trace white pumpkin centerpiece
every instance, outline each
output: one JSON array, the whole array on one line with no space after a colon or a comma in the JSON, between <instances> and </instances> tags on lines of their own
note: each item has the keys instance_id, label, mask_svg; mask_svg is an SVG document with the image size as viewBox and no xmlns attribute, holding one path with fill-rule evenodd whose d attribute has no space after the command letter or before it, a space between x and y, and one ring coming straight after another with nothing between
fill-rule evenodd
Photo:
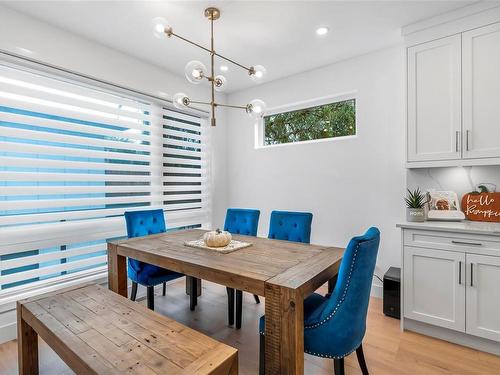
<instances>
[{"instance_id":1,"label":"white pumpkin centerpiece","mask_svg":"<svg viewBox=\"0 0 500 375\"><path fill-rule=\"evenodd\" d=\"M221 231L220 229L216 229L218 230L208 232L204 234L203 239L205 243L206 246L211 247L222 247L226 246L231 242L232 238L232 237L230 233L226 231Z\"/></svg>"}]
</instances>

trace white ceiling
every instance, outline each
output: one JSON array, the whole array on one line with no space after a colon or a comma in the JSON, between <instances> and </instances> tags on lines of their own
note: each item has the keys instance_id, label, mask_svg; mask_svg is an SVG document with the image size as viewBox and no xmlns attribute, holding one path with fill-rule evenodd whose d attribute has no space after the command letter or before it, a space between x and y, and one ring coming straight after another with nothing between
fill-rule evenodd
<instances>
[{"instance_id":1,"label":"white ceiling","mask_svg":"<svg viewBox=\"0 0 500 375\"><path fill-rule=\"evenodd\" d=\"M475 1L209 1L6 1L2 4L51 24L164 68L176 74L183 74L185 64L192 59L200 60L209 65L209 57L207 53L177 39L159 40L153 36L151 20L155 17L162 16L168 20L176 33L208 46L209 40L209 25L202 13L207 6L216 5L221 9L221 18L215 24L215 47L218 52L245 65L263 64L268 70L267 81L295 74L396 44L401 41L400 28L405 25L468 5ZM224 74L228 79L228 92L239 90L256 84L249 80L244 70L229 64L230 70ZM320 24L330 27L330 34L319 38L314 31Z\"/></svg>"}]
</instances>

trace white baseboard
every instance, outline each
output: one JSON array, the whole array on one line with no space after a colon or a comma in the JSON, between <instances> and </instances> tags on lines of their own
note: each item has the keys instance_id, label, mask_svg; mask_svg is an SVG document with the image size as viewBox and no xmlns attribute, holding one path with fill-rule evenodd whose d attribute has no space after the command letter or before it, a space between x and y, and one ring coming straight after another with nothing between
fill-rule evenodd
<instances>
[{"instance_id":1,"label":"white baseboard","mask_svg":"<svg viewBox=\"0 0 500 375\"><path fill-rule=\"evenodd\" d=\"M378 298L383 298L383 286L378 284L373 283L372 286L370 295L373 297Z\"/></svg>"},{"instance_id":2,"label":"white baseboard","mask_svg":"<svg viewBox=\"0 0 500 375\"><path fill-rule=\"evenodd\" d=\"M496 355L500 355L500 343L490 340L482 338L440 327L431 325L406 318L403 321L404 330L408 330L457 344L475 349L481 351L491 353Z\"/></svg>"}]
</instances>

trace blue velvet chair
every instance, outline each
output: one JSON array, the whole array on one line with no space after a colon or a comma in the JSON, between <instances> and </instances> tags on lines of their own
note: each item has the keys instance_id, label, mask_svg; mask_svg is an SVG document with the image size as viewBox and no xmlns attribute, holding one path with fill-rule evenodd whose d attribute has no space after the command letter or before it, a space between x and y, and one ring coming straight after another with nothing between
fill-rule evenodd
<instances>
[{"instance_id":1,"label":"blue velvet chair","mask_svg":"<svg viewBox=\"0 0 500 375\"><path fill-rule=\"evenodd\" d=\"M260 211L253 209L248 209L231 208L227 209L224 227L224 230L234 234L253 236L257 235L258 226ZM234 325L234 317L235 295L236 293L236 327L237 329L241 328L242 314L242 291L229 288L227 288L228 298L228 321L229 325ZM256 303L260 303L259 297L255 294L254 296Z\"/></svg>"},{"instance_id":2,"label":"blue velvet chair","mask_svg":"<svg viewBox=\"0 0 500 375\"><path fill-rule=\"evenodd\" d=\"M149 309L154 310L154 286L163 283L163 294L165 297L166 291L166 282L183 276L185 275L175 272L156 266L129 258L128 261L128 276L132 281L131 299L135 302L138 284L145 286L147 289L147 304ZM145 236L165 232L166 228L163 210L160 209L156 210L132 211L124 213L127 229L127 233L129 238Z\"/></svg>"},{"instance_id":3,"label":"blue velvet chair","mask_svg":"<svg viewBox=\"0 0 500 375\"><path fill-rule=\"evenodd\" d=\"M272 211L270 221L270 225L268 238L273 239L284 240L310 244L311 226L313 216L312 213L283 211Z\"/></svg>"},{"instance_id":4,"label":"blue velvet chair","mask_svg":"<svg viewBox=\"0 0 500 375\"><path fill-rule=\"evenodd\" d=\"M373 226L363 235L352 239L345 251L339 270L337 282L332 294L328 294L324 297L315 293L304 300L304 349L306 353L321 357L334 359L335 375L344 374L344 357L355 351L363 374L367 375L368 371L363 354L362 343L366 328L366 319L373 276L378 250L380 238L380 231ZM264 373L264 352L265 317L263 316L260 321L259 328L260 338L260 374Z\"/></svg>"}]
</instances>

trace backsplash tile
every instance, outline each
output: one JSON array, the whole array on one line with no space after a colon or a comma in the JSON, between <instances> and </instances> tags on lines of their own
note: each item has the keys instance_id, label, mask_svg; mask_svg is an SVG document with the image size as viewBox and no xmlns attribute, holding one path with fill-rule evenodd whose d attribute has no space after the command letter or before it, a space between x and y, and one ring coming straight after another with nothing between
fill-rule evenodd
<instances>
[{"instance_id":1,"label":"backsplash tile","mask_svg":"<svg viewBox=\"0 0 500 375\"><path fill-rule=\"evenodd\" d=\"M460 199L465 194L475 189L476 186L481 183L492 183L497 186L496 191L500 193L500 166L479 166L475 167L458 167L436 168L407 169L407 186L411 189L419 187L423 190L431 189L440 190L451 190L456 192Z\"/></svg>"}]
</instances>

